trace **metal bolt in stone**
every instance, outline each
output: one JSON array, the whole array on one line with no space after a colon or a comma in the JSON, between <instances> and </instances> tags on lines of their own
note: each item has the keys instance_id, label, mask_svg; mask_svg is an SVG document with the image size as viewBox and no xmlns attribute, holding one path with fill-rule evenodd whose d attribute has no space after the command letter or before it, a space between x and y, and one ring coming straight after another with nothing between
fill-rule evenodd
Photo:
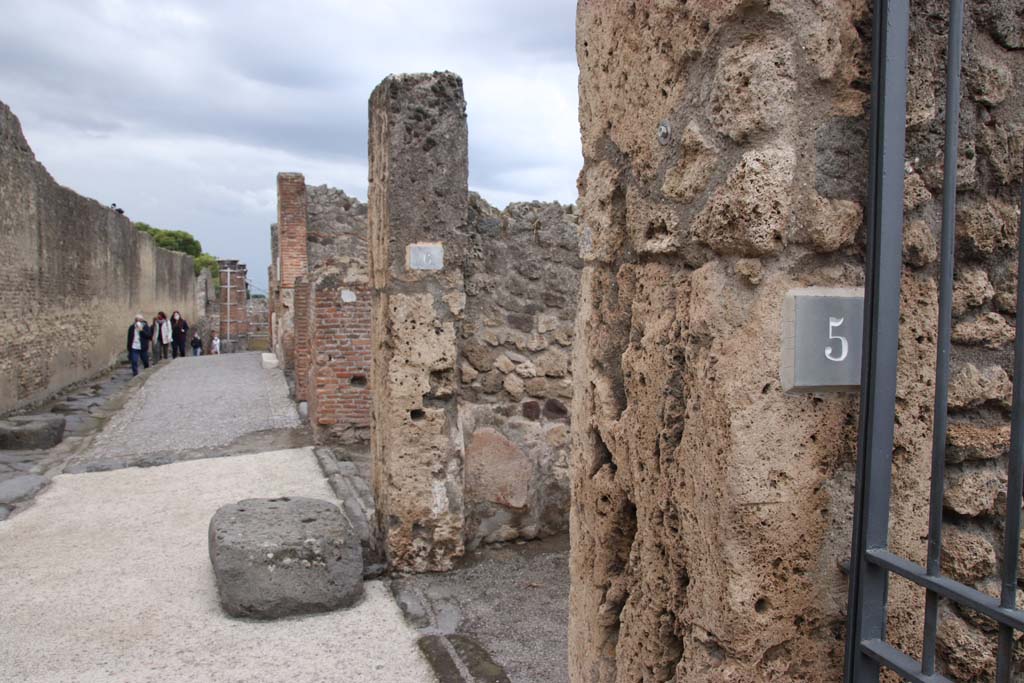
<instances>
[{"instance_id":1,"label":"metal bolt in stone","mask_svg":"<svg viewBox=\"0 0 1024 683\"><path fill-rule=\"evenodd\" d=\"M658 143L663 146L669 143L671 136L671 127L669 121L663 121L658 125L657 134Z\"/></svg>"}]
</instances>

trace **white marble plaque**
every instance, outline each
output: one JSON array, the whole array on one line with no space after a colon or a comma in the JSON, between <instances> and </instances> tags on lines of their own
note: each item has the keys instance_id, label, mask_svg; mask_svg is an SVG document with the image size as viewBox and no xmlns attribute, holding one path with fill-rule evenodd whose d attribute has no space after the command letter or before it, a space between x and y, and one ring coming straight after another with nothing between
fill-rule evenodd
<instances>
[{"instance_id":1,"label":"white marble plaque","mask_svg":"<svg viewBox=\"0 0 1024 683\"><path fill-rule=\"evenodd\" d=\"M341 294L341 301L344 303L353 303L357 301L357 296L355 292L351 290L347 289L342 289Z\"/></svg>"},{"instance_id":2,"label":"white marble plaque","mask_svg":"<svg viewBox=\"0 0 1024 683\"><path fill-rule=\"evenodd\" d=\"M444 248L442 243L436 242L430 243L424 242L422 243L415 243L408 245L406 262L408 270L420 270L433 271L442 270L444 265Z\"/></svg>"}]
</instances>

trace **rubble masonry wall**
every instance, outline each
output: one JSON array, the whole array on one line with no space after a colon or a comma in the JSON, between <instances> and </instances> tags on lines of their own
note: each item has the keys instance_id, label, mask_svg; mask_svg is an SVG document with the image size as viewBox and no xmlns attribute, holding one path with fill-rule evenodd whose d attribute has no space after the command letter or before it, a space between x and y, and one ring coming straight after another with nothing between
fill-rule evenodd
<instances>
[{"instance_id":1,"label":"rubble masonry wall","mask_svg":"<svg viewBox=\"0 0 1024 683\"><path fill-rule=\"evenodd\" d=\"M544 537L567 530L569 485L568 466L568 410L572 389L570 358L580 271L576 218L571 207L539 202L513 204L499 212L474 193L470 198L470 220L464 269L466 300L460 344L459 413L465 440L465 477L466 535L468 544Z\"/></svg>"}]
</instances>

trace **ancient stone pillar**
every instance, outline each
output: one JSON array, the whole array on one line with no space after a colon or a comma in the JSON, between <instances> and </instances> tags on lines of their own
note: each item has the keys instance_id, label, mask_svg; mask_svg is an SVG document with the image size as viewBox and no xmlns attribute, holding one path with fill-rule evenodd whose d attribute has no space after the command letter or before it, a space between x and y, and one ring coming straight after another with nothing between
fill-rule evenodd
<instances>
[{"instance_id":1,"label":"ancient stone pillar","mask_svg":"<svg viewBox=\"0 0 1024 683\"><path fill-rule=\"evenodd\" d=\"M572 681L840 681L847 588L841 565L849 556L857 411L857 394L784 393L779 380L784 294L795 287L862 287L870 63L870 2L796 0L669 3L580 0L577 37L584 168L580 178L581 243L584 261L574 358L570 663ZM953 513L944 546L943 570L982 589L992 581L998 492L974 497L968 491L997 491L1005 444L1016 209L1013 185L1021 180L1021 99L1007 96L1024 75L1018 3L969 3L961 124L959 253L947 508ZM936 321L936 250L942 186L942 110L947 2L913 1L907 145L905 256L892 500L891 549L924 564ZM944 608L939 647L944 669L955 680L991 680L992 644L971 614ZM913 655L920 649L923 592L895 579L890 585L889 642Z\"/></svg>"},{"instance_id":2,"label":"ancient stone pillar","mask_svg":"<svg viewBox=\"0 0 1024 683\"><path fill-rule=\"evenodd\" d=\"M279 353L283 356L282 361L286 371L294 371L295 312L294 289L296 278L306 275L308 268L306 194L304 178L301 173L279 173L277 177L278 201L277 242L277 272L280 284L280 293L277 299L278 310L274 325L278 327Z\"/></svg>"},{"instance_id":3,"label":"ancient stone pillar","mask_svg":"<svg viewBox=\"0 0 1024 683\"><path fill-rule=\"evenodd\" d=\"M369 141L370 171L369 202L370 261L373 292L372 444L376 503L390 565L404 571L435 571L448 569L463 550L463 445L456 396L457 333L465 299L461 267L462 229L467 219L468 199L467 126L461 78L450 73L389 76L372 92L369 109L370 128Z\"/></svg>"}]
</instances>

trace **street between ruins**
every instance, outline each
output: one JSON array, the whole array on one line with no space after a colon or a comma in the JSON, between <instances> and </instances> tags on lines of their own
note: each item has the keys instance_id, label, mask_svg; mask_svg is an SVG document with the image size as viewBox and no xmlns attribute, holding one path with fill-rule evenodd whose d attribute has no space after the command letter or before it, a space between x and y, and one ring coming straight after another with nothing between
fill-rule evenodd
<instances>
[{"instance_id":1,"label":"street between ruins","mask_svg":"<svg viewBox=\"0 0 1024 683\"><path fill-rule=\"evenodd\" d=\"M492 547L440 581L427 577L386 578L366 582L364 599L352 609L272 621L233 619L222 613L208 553L207 524L219 506L248 498L311 497L344 504L328 481L307 436L301 429L281 370L262 368L259 354L249 353L167 362L123 388L123 404L98 435L84 441L64 469L33 502L0 525L0 663L0 681L251 681L256 680L433 682L492 680L567 680L563 653L568 576L565 541Z\"/></svg>"}]
</instances>

